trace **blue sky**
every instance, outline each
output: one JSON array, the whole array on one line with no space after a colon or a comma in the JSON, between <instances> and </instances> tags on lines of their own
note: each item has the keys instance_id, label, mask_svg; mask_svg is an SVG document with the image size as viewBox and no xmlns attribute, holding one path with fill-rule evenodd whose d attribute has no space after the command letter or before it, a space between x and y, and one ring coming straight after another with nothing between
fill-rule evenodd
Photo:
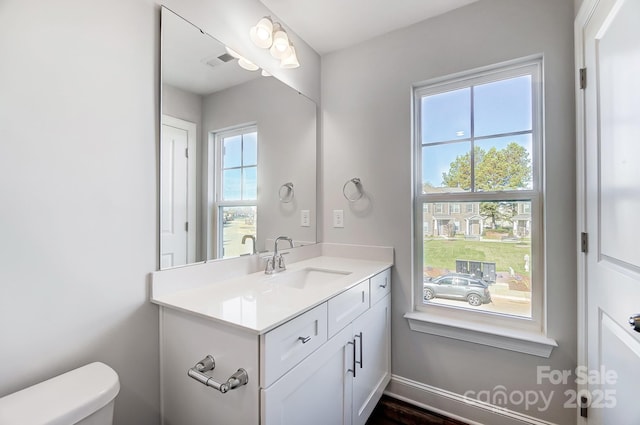
<instances>
[{"instance_id":1,"label":"blue sky","mask_svg":"<svg viewBox=\"0 0 640 425\"><path fill-rule=\"evenodd\" d=\"M223 139L224 146L223 165L223 200L249 200L257 198L257 133L253 132L240 135L229 137ZM243 189L241 185L245 185Z\"/></svg>"},{"instance_id":2,"label":"blue sky","mask_svg":"<svg viewBox=\"0 0 640 425\"><path fill-rule=\"evenodd\" d=\"M472 131L471 108L472 93L470 87L428 96L422 97L421 136L423 145L447 141L452 143L423 146L423 155L422 168L423 182L427 182L439 187L442 182L442 173L448 171L451 163L457 157L470 151L471 147L470 139ZM532 130L531 87L531 76L523 76L475 86L473 90L473 137L478 137ZM513 141L526 148L531 158L532 148L532 139L530 134L476 140L476 145L488 150L493 146L500 150Z\"/></svg>"}]
</instances>

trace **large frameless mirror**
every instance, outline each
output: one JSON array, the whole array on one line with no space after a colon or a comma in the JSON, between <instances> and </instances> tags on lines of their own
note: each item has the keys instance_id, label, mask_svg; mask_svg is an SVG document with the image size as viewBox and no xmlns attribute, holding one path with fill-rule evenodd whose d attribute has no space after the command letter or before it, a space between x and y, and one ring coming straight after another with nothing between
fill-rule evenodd
<instances>
[{"instance_id":1,"label":"large frameless mirror","mask_svg":"<svg viewBox=\"0 0 640 425\"><path fill-rule=\"evenodd\" d=\"M260 70L250 71L239 66L237 54L172 11L162 7L160 181L160 268L164 269L207 260L228 258L271 250L273 241L277 236L286 235L298 246L316 242L316 104L274 77L264 75Z\"/></svg>"}]
</instances>

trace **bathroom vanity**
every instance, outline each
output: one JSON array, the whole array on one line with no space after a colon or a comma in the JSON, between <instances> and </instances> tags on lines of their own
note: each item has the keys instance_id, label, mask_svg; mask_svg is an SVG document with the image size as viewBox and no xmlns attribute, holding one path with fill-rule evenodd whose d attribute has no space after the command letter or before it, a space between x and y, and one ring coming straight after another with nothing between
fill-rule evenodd
<instances>
[{"instance_id":1,"label":"bathroom vanity","mask_svg":"<svg viewBox=\"0 0 640 425\"><path fill-rule=\"evenodd\" d=\"M390 379L390 268L394 262L392 248L342 246L327 243L294 249L287 259L287 270L268 276L263 270L239 274L238 269L251 270L251 259L239 258L236 269L227 261L216 264L205 264L153 273L152 302L160 305L161 399L163 424L170 425L236 424L240 425L311 424L365 424ZM213 383L225 383L228 377L245 371L249 381L224 393L202 383L210 377ZM200 381L188 376L188 371L208 356L215 360L215 368L202 373L206 377Z\"/></svg>"}]
</instances>

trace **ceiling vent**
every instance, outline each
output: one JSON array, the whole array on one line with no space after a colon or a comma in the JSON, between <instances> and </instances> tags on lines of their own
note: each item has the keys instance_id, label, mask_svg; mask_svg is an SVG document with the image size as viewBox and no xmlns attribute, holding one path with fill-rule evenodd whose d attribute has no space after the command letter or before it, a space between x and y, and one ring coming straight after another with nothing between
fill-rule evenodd
<instances>
[{"instance_id":1,"label":"ceiling vent","mask_svg":"<svg viewBox=\"0 0 640 425\"><path fill-rule=\"evenodd\" d=\"M234 57L227 53L223 53L222 55L210 57L206 57L201 60L201 62L211 67L215 67L231 61L236 59Z\"/></svg>"}]
</instances>

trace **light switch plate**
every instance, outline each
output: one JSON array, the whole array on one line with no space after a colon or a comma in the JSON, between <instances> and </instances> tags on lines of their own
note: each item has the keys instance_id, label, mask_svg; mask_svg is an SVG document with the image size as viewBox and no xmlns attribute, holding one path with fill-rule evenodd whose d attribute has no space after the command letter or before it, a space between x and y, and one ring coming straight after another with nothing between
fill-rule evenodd
<instances>
[{"instance_id":1,"label":"light switch plate","mask_svg":"<svg viewBox=\"0 0 640 425\"><path fill-rule=\"evenodd\" d=\"M344 214L343 210L333 210L333 227L336 228L344 228Z\"/></svg>"},{"instance_id":2,"label":"light switch plate","mask_svg":"<svg viewBox=\"0 0 640 425\"><path fill-rule=\"evenodd\" d=\"M310 227L310 211L308 210L301 210L301 224L299 224L303 227Z\"/></svg>"}]
</instances>

